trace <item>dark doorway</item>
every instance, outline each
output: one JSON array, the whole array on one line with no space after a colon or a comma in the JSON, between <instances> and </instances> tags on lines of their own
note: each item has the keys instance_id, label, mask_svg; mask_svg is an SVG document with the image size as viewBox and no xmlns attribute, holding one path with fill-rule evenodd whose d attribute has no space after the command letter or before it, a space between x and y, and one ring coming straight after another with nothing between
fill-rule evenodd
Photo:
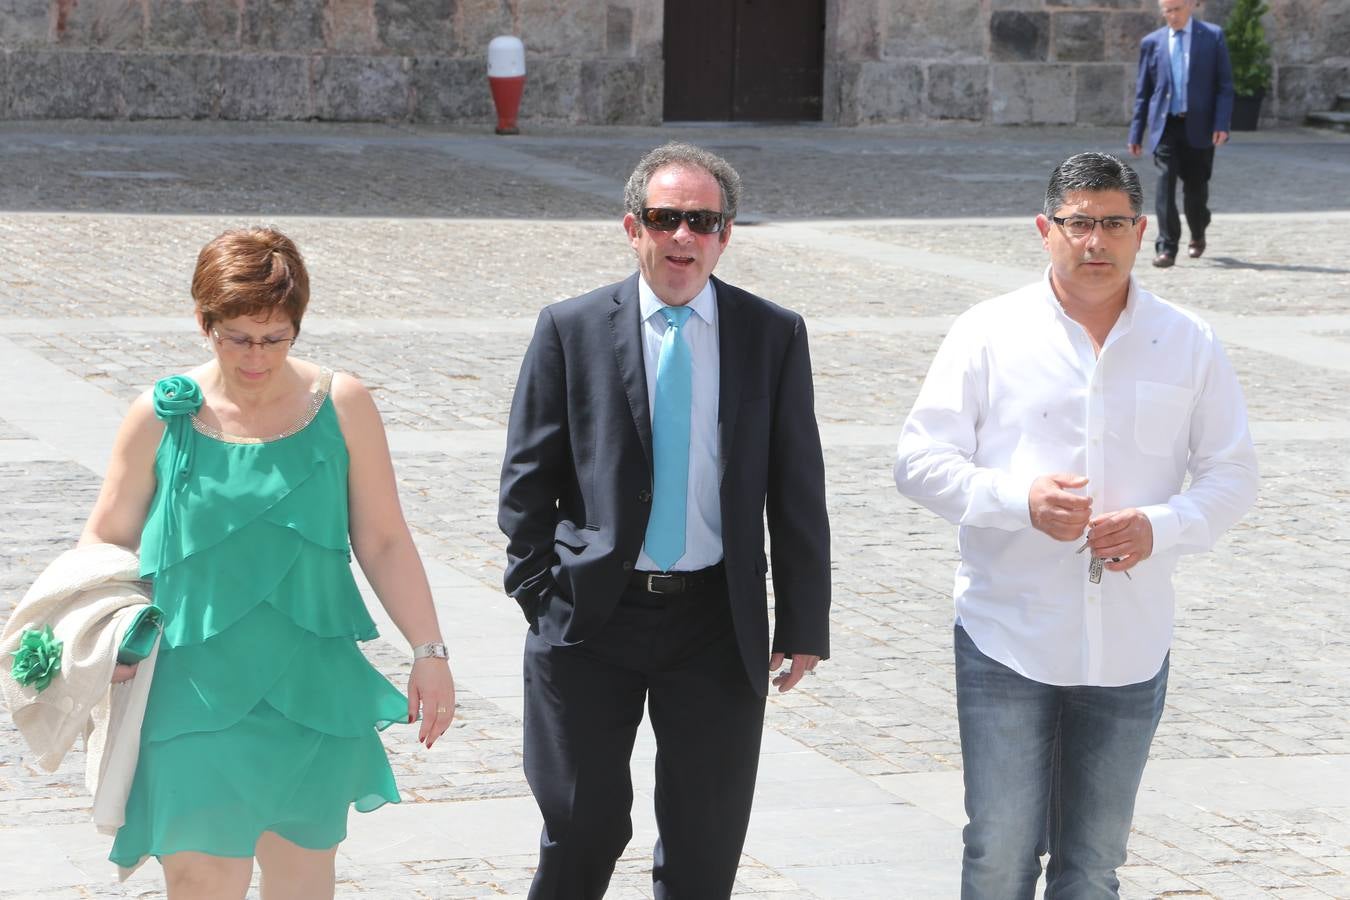
<instances>
[{"instance_id":1,"label":"dark doorway","mask_svg":"<svg viewBox=\"0 0 1350 900\"><path fill-rule=\"evenodd\" d=\"M665 90L664 117L668 121L758 121L773 120L820 121L822 114L824 0L666 0L664 11Z\"/></svg>"}]
</instances>

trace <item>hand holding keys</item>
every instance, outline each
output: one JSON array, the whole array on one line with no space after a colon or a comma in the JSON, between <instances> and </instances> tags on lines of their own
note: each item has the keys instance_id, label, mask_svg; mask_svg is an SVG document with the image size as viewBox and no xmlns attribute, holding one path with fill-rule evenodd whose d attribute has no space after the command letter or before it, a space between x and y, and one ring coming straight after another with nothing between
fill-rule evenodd
<instances>
[{"instance_id":1,"label":"hand holding keys","mask_svg":"<svg viewBox=\"0 0 1350 900\"><path fill-rule=\"evenodd\" d=\"M1092 555L1090 562L1089 574L1091 583L1100 583L1102 572L1104 568L1103 563L1107 561L1115 563L1122 561L1123 557L1114 557L1106 559ZM1083 543L1074 553L1080 554L1090 546L1091 536L1090 532ZM1124 571L1127 580L1133 580L1128 571Z\"/></svg>"}]
</instances>

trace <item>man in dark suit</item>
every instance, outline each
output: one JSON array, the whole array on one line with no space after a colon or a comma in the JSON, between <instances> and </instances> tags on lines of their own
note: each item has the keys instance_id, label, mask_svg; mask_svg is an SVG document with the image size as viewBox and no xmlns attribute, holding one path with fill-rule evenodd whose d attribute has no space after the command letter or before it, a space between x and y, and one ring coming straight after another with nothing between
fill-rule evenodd
<instances>
[{"instance_id":1,"label":"man in dark suit","mask_svg":"<svg viewBox=\"0 0 1350 900\"><path fill-rule=\"evenodd\" d=\"M1208 205L1208 187L1216 147L1228 140L1234 93L1230 61L1221 28L1192 17L1196 0L1160 0L1159 6L1167 25L1142 39L1135 102L1127 149L1135 158L1141 155L1147 131L1147 143L1160 174L1156 192L1156 237L1153 265L1162 268L1173 266L1178 252L1181 228L1175 197L1177 179L1183 183L1185 213L1191 236L1187 255L1199 259L1206 247L1205 233L1211 217Z\"/></svg>"},{"instance_id":2,"label":"man in dark suit","mask_svg":"<svg viewBox=\"0 0 1350 900\"><path fill-rule=\"evenodd\" d=\"M499 524L509 539L505 586L530 620L524 651L524 769L545 821L531 900L602 898L616 862L632 835L630 755L646 703L657 742L655 809L659 833L652 872L656 898L703 900L730 896L750 815L770 671L792 661L772 682L786 692L828 655L829 533L807 337L802 317L710 276L730 237L740 194L739 176L723 159L690 145L669 144L647 153L627 182L623 224L640 270L625 280L543 309L522 367L512 406L500 491ZM765 512L773 562L775 626L771 642L766 599Z\"/></svg>"}]
</instances>

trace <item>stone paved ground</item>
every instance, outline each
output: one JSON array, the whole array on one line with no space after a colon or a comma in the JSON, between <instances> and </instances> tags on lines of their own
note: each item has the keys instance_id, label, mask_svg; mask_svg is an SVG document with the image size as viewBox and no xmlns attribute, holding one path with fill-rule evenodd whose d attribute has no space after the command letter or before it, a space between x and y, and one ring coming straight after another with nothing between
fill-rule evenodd
<instances>
[{"instance_id":1,"label":"stone paved ground","mask_svg":"<svg viewBox=\"0 0 1350 900\"><path fill-rule=\"evenodd\" d=\"M447 132L379 127L26 124L0 126L0 362L0 554L0 616L46 563L73 542L96 492L110 432L39 415L23 394L112 416L158 375L192 366L205 354L190 322L186 286L197 248L223 227L273 221L297 238L313 269L314 299L297 352L359 374L374 388L391 434L405 509L426 559L450 586L437 591L460 682L460 712L452 735L427 752L396 727L384 735L406 803L359 819L339 861L340 893L397 898L523 896L531 872L534 821L519 764L518 627L499 589L502 554L494 507L503 426L520 356L540 305L623 276L632 265L616 220L621 181L641 150L669 137L694 137L725 153L745 174L748 210L718 273L807 314L826 451L835 555L834 657L794 693L773 698L760 801L736 894L764 898L951 897L959 858L960 766L950 655L952 528L896 496L889 474L891 444L952 314L1037 275L1045 260L1030 221L1052 163L1080 148L1115 149L1121 135L1095 130L754 128L562 130L501 142L477 130ZM1294 130L1243 136L1219 155L1209 255L1166 272L1138 269L1154 291L1203 312L1223 337L1247 393L1265 482L1258 506L1211 554L1183 561L1170 693L1122 877L1124 897L1350 897L1350 617L1342 596L1350 571L1350 361L1350 267L1344 252L1350 198L1334 189L1350 172L1350 139ZM12 727L0 724L0 846L20 848L0 861L0 897L160 897L153 865L122 888L108 880L87 816L80 752L53 774L36 771ZM649 897L649 835L639 810L638 836L624 856L610 896ZM406 678L406 649L391 628L367 652L393 680ZM893 839L897 815L926 824ZM783 821L806 814L805 832Z\"/></svg>"}]
</instances>

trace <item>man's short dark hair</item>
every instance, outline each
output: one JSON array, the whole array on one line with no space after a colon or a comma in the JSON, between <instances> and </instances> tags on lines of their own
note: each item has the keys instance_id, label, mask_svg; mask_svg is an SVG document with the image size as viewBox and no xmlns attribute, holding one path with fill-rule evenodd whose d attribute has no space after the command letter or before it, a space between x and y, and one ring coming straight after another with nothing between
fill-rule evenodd
<instances>
[{"instance_id":1,"label":"man's short dark hair","mask_svg":"<svg viewBox=\"0 0 1350 900\"><path fill-rule=\"evenodd\" d=\"M1043 212L1047 217L1052 216L1064 205L1066 195L1078 191L1120 191L1128 196L1133 215L1141 215L1143 208L1143 194L1139 176L1130 166L1112 155L1096 152L1083 152L1070 157L1057 166L1051 176L1045 195Z\"/></svg>"},{"instance_id":2,"label":"man's short dark hair","mask_svg":"<svg viewBox=\"0 0 1350 900\"><path fill-rule=\"evenodd\" d=\"M624 194L624 212L639 216L646 202L647 189L652 176L660 169L670 166L704 170L718 182L722 198L721 211L728 222L736 217L741 191L740 176L726 160L708 151L687 143L671 142L651 150L643 156L627 181Z\"/></svg>"}]
</instances>

